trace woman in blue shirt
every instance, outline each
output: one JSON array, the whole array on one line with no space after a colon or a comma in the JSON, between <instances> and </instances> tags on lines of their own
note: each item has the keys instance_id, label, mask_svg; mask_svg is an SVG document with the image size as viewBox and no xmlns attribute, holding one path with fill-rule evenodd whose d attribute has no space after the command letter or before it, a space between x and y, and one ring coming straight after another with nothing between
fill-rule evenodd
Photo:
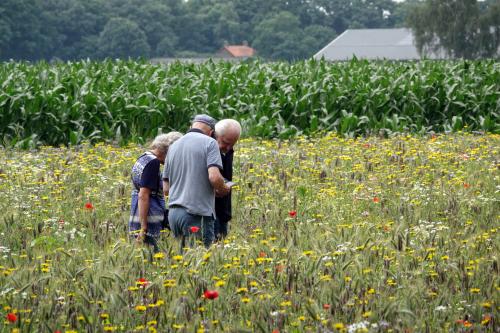
<instances>
[{"instance_id":1,"label":"woman in blue shirt","mask_svg":"<svg viewBox=\"0 0 500 333\"><path fill-rule=\"evenodd\" d=\"M139 243L143 242L153 247L155 252L159 252L158 241L162 227L162 222L164 218L165 206L160 169L160 164L164 164L165 159L170 145L183 135L178 132L172 132L157 136L152 143L149 150L143 153L137 160L132 168L131 176L133 187L131 198L131 209L129 221L129 232Z\"/></svg>"}]
</instances>

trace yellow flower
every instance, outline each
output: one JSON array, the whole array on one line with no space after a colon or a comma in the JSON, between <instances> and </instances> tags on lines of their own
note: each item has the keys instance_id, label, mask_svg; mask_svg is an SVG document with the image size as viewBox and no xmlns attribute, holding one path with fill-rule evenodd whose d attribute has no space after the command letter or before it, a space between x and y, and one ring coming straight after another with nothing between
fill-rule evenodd
<instances>
[{"instance_id":1,"label":"yellow flower","mask_svg":"<svg viewBox=\"0 0 500 333\"><path fill-rule=\"evenodd\" d=\"M153 257L156 259L162 259L166 256L165 255L163 252L160 252L156 253Z\"/></svg>"},{"instance_id":2,"label":"yellow flower","mask_svg":"<svg viewBox=\"0 0 500 333\"><path fill-rule=\"evenodd\" d=\"M251 300L251 299L247 297L243 297L241 300L242 302L246 304L252 301Z\"/></svg>"},{"instance_id":3,"label":"yellow flower","mask_svg":"<svg viewBox=\"0 0 500 333\"><path fill-rule=\"evenodd\" d=\"M472 293L479 293L481 290L482 289L476 288L471 288L470 291Z\"/></svg>"},{"instance_id":4,"label":"yellow flower","mask_svg":"<svg viewBox=\"0 0 500 333\"><path fill-rule=\"evenodd\" d=\"M481 304L482 306L483 307L488 309L492 307L490 306L492 306L490 302L485 302Z\"/></svg>"},{"instance_id":5,"label":"yellow flower","mask_svg":"<svg viewBox=\"0 0 500 333\"><path fill-rule=\"evenodd\" d=\"M173 287L177 284L176 283L175 280L171 279L169 279L164 281L163 286L168 288Z\"/></svg>"},{"instance_id":6,"label":"yellow flower","mask_svg":"<svg viewBox=\"0 0 500 333\"><path fill-rule=\"evenodd\" d=\"M325 275L324 275L320 277L320 281L331 281L332 279L331 275L327 275L329 274Z\"/></svg>"},{"instance_id":7,"label":"yellow flower","mask_svg":"<svg viewBox=\"0 0 500 333\"><path fill-rule=\"evenodd\" d=\"M338 330L343 330L345 327L343 323L335 323L333 327Z\"/></svg>"},{"instance_id":8,"label":"yellow flower","mask_svg":"<svg viewBox=\"0 0 500 333\"><path fill-rule=\"evenodd\" d=\"M142 312L146 311L147 307L143 305L137 305L135 308L137 311Z\"/></svg>"}]
</instances>

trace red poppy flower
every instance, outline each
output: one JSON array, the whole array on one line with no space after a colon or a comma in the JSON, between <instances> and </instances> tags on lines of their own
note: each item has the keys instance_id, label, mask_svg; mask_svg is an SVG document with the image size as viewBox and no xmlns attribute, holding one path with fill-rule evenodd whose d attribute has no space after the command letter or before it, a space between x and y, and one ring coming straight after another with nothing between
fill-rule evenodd
<instances>
[{"instance_id":1,"label":"red poppy flower","mask_svg":"<svg viewBox=\"0 0 500 333\"><path fill-rule=\"evenodd\" d=\"M464 183L463 186L465 189L469 188L472 186L468 183Z\"/></svg>"},{"instance_id":2,"label":"red poppy flower","mask_svg":"<svg viewBox=\"0 0 500 333\"><path fill-rule=\"evenodd\" d=\"M374 203L379 203L380 202L380 198L378 197L374 197L373 200Z\"/></svg>"},{"instance_id":3,"label":"red poppy flower","mask_svg":"<svg viewBox=\"0 0 500 333\"><path fill-rule=\"evenodd\" d=\"M295 210L293 210L288 213L291 218L292 218L296 217L297 213Z\"/></svg>"},{"instance_id":4,"label":"red poppy flower","mask_svg":"<svg viewBox=\"0 0 500 333\"><path fill-rule=\"evenodd\" d=\"M17 321L17 319L18 319L16 314L12 313L8 313L6 316L6 319L11 323L13 323Z\"/></svg>"},{"instance_id":5,"label":"red poppy flower","mask_svg":"<svg viewBox=\"0 0 500 333\"><path fill-rule=\"evenodd\" d=\"M259 256L259 257L264 258L262 257L266 257L266 253L264 251L260 251Z\"/></svg>"},{"instance_id":6,"label":"red poppy flower","mask_svg":"<svg viewBox=\"0 0 500 333\"><path fill-rule=\"evenodd\" d=\"M330 309L330 304L323 304L323 309L327 310Z\"/></svg>"},{"instance_id":7,"label":"red poppy flower","mask_svg":"<svg viewBox=\"0 0 500 333\"><path fill-rule=\"evenodd\" d=\"M137 284L139 284L143 286L147 286L149 284L149 280L148 282L145 278L140 277L142 278L140 278L137 280Z\"/></svg>"},{"instance_id":8,"label":"red poppy flower","mask_svg":"<svg viewBox=\"0 0 500 333\"><path fill-rule=\"evenodd\" d=\"M85 209L89 210L93 210L94 208L93 204L90 202L86 202L84 208L85 206Z\"/></svg>"},{"instance_id":9,"label":"red poppy flower","mask_svg":"<svg viewBox=\"0 0 500 333\"><path fill-rule=\"evenodd\" d=\"M219 293L215 290L206 290L204 293L204 297L208 299L212 299L210 300L216 299L219 295Z\"/></svg>"},{"instance_id":10,"label":"red poppy flower","mask_svg":"<svg viewBox=\"0 0 500 333\"><path fill-rule=\"evenodd\" d=\"M196 226L192 226L191 228L190 226L190 231L191 233L195 233L199 231L200 229L200 228Z\"/></svg>"}]
</instances>

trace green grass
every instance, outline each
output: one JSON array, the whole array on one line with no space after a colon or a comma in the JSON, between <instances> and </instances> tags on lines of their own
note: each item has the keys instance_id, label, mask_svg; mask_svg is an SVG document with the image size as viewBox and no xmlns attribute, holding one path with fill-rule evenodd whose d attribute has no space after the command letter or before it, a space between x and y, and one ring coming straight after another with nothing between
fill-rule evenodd
<instances>
[{"instance_id":1,"label":"green grass","mask_svg":"<svg viewBox=\"0 0 500 333\"><path fill-rule=\"evenodd\" d=\"M235 174L238 187L233 194L234 215L228 240L207 250L200 246L179 255L178 242L166 233L161 242L163 252L156 257L127 240L127 225L130 194L130 168L143 149L135 145L119 148L103 144L63 148L43 147L38 151L0 150L0 309L4 322L0 332L65 331L177 331L181 332L210 331L302 332L335 331L382 332L495 331L498 318L499 280L498 275L499 181L498 166L500 139L498 135L475 136L462 133L433 137L398 136L390 139L369 138L347 139L328 134L316 139L299 138L281 141L245 139L236 147ZM218 290L218 298L211 300L203 298L204 290ZM16 313L17 322L8 323L7 313ZM84 209L87 202L92 203L94 209Z\"/></svg>"}]
</instances>

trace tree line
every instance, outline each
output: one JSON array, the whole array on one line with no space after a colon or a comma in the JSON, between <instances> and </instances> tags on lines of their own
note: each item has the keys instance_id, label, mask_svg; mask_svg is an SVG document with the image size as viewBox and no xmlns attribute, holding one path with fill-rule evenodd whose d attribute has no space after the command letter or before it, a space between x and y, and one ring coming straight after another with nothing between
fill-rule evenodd
<instances>
[{"instance_id":1,"label":"tree line","mask_svg":"<svg viewBox=\"0 0 500 333\"><path fill-rule=\"evenodd\" d=\"M390 28L411 25L416 34L420 49L436 47L436 42L454 50L481 48L481 51L451 51L450 55L470 57L490 56L498 49L499 29L498 0L489 0L479 3L475 0L408 0L400 3L389 0L216 0L3 0L0 4L0 60L63 60L117 58L192 57L212 55L225 44L248 44L256 49L262 58L273 60L295 60L308 58L348 28ZM462 11L458 19L466 21L465 29L473 30L469 35L454 31L461 28L454 24L453 31L443 32L450 20L442 19L435 25L428 23L434 18L430 13L442 3L465 3L463 7L455 6L451 11ZM440 18L445 17L450 9L441 5ZM469 42L470 38L479 36L482 42ZM455 39L466 38L467 42L460 44Z\"/></svg>"}]
</instances>

